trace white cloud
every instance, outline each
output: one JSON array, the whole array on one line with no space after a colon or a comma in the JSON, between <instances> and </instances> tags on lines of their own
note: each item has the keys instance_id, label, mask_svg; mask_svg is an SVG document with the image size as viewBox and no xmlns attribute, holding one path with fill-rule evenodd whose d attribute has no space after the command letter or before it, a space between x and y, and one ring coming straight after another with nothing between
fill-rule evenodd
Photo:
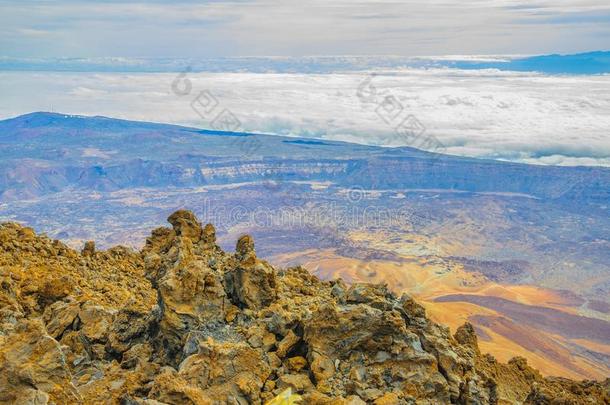
<instances>
[{"instance_id":1,"label":"white cloud","mask_svg":"<svg viewBox=\"0 0 610 405\"><path fill-rule=\"evenodd\" d=\"M54 34L52 31L37 29L29 28L22 28L17 30L18 33L26 37L45 37L50 36Z\"/></svg>"},{"instance_id":2,"label":"white cloud","mask_svg":"<svg viewBox=\"0 0 610 405\"><path fill-rule=\"evenodd\" d=\"M121 118L175 123L200 127L210 127L210 120L201 119L190 107L191 100L202 90L208 90L219 100L221 108L227 108L239 118L245 131L316 137L395 146L410 144L376 113L377 103L363 104L356 94L358 87L367 76L363 74L314 74L195 73L189 76L193 86L191 95L180 97L171 93L171 86L176 74L11 73L0 73L0 112L6 117L38 110L54 110L72 114L103 115ZM610 166L610 75L592 76L551 76L490 70L466 71L451 69L405 69L378 73L372 83L383 96L394 96L404 108L404 114L412 114L426 127L426 131L445 144L447 153L543 164L594 164Z\"/></svg>"}]
</instances>

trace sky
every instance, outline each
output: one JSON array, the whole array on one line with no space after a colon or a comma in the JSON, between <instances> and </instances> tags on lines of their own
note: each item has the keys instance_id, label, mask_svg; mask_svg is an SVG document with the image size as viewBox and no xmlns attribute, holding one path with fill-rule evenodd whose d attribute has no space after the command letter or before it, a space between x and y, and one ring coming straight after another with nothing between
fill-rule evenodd
<instances>
[{"instance_id":1,"label":"sky","mask_svg":"<svg viewBox=\"0 0 610 405\"><path fill-rule=\"evenodd\" d=\"M607 48L610 43L610 3L606 0L433 0L423 1L401 0L306 0L167 1L157 0L143 2L111 0L0 0L0 56L25 58L72 57L187 57L197 58L263 55L274 56L337 55L399 55L404 56L460 54L520 54L573 53Z\"/></svg>"}]
</instances>

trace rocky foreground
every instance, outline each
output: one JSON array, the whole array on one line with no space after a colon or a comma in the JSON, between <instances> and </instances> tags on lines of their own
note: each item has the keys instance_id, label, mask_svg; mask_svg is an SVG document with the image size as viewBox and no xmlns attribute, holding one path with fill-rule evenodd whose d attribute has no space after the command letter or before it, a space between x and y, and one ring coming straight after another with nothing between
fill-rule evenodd
<instances>
[{"instance_id":1,"label":"rocky foreground","mask_svg":"<svg viewBox=\"0 0 610 405\"><path fill-rule=\"evenodd\" d=\"M347 285L340 280L323 282L300 267L278 270L256 257L253 240L248 236L240 237L234 254L223 252L216 244L213 225L202 227L192 213L180 210L169 217L172 228L155 229L140 253L119 246L99 253L90 241L79 254L59 241L36 235L31 229L11 223L0 226L0 404L261 404L289 387L303 396L303 404L583 404L610 404L610 382L576 382L559 378L544 378L522 358L515 358L504 365L479 351L473 327L466 323L452 336L447 328L427 320L424 309L407 295L396 297L385 286L364 284Z\"/></svg>"}]
</instances>

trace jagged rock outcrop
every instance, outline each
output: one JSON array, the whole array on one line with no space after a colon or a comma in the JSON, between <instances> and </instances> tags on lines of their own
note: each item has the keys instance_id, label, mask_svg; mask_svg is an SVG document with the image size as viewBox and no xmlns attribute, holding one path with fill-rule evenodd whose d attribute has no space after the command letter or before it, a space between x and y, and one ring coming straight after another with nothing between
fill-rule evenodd
<instances>
[{"instance_id":1,"label":"jagged rock outcrop","mask_svg":"<svg viewBox=\"0 0 610 405\"><path fill-rule=\"evenodd\" d=\"M155 345L169 363L176 365L183 359L182 351L189 333L223 321L231 304L225 291L222 274L216 267L223 266L226 257L210 247L215 244L213 227L208 226L205 241L202 226L191 212L182 210L172 214L167 220L173 225L173 230L155 231L144 250L147 276L156 288L159 317L156 322L159 332Z\"/></svg>"},{"instance_id":2,"label":"jagged rock outcrop","mask_svg":"<svg viewBox=\"0 0 610 405\"><path fill-rule=\"evenodd\" d=\"M234 303L240 307L249 308L255 310L259 310L267 306L276 299L276 271L266 262L258 259L256 256L253 239L248 235L241 236L237 243L235 256L237 265L225 273L225 279L226 285Z\"/></svg>"},{"instance_id":3,"label":"jagged rock outcrop","mask_svg":"<svg viewBox=\"0 0 610 405\"><path fill-rule=\"evenodd\" d=\"M452 337L448 329L427 319L424 308L406 294L398 298L386 286L363 284L346 285L343 281L321 281L300 267L277 270L256 256L253 239L245 235L238 240L235 254L224 253L218 246L213 225L202 226L190 211L180 210L168 217L172 228L156 228L140 253L121 248L99 251L89 242L80 253L16 224L0 225L0 404L219 404L261 404L288 387L302 396L304 404L352 405L363 404L533 404L609 404L610 382L578 382L557 378L544 378L520 357L503 364L480 352L475 331L469 323L459 328Z\"/></svg>"}]
</instances>

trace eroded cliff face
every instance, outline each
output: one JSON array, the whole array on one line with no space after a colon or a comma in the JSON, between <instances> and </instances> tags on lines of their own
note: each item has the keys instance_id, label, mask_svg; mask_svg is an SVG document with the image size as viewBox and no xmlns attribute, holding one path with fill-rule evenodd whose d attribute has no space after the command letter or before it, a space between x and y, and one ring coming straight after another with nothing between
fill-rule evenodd
<instances>
[{"instance_id":1,"label":"eroded cliff face","mask_svg":"<svg viewBox=\"0 0 610 405\"><path fill-rule=\"evenodd\" d=\"M303 404L603 404L610 403L609 382L581 382L543 377L520 357L504 365L479 352L476 334L468 323L452 336L447 328L427 320L424 309L407 295L396 297L385 286L363 284L347 285L341 281L322 282L300 267L277 270L256 255L252 237L240 237L234 254L223 252L216 244L213 225L202 226L191 212L179 210L167 219L173 227L155 229L140 253L119 247L99 253L91 242L80 253L14 223L0 226L0 403L23 404L262 404L287 387L303 395Z\"/></svg>"}]
</instances>

